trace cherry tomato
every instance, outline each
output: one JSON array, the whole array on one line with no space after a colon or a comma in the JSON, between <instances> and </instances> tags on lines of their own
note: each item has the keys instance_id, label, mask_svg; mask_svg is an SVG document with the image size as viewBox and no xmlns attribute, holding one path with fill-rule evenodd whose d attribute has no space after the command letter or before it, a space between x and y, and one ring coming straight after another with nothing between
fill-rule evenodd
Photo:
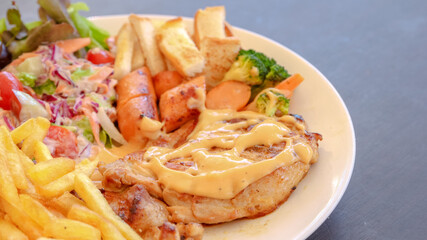
<instances>
[{"instance_id":1,"label":"cherry tomato","mask_svg":"<svg viewBox=\"0 0 427 240\"><path fill-rule=\"evenodd\" d=\"M95 64L100 64L113 63L115 59L114 58L111 53L105 50L99 49L100 48L96 48L94 49L90 49L87 54L87 60Z\"/></svg>"},{"instance_id":2,"label":"cherry tomato","mask_svg":"<svg viewBox=\"0 0 427 240\"><path fill-rule=\"evenodd\" d=\"M6 110L10 110L11 108L11 99L14 94L13 94L12 90L17 90L22 91L23 87L20 81L11 73L3 71L4 72L0 72L0 107Z\"/></svg>"},{"instance_id":3,"label":"cherry tomato","mask_svg":"<svg viewBox=\"0 0 427 240\"><path fill-rule=\"evenodd\" d=\"M72 131L60 126L50 126L46 137L43 142L49 146L52 151L53 148L52 157L68 157L73 159L77 157L78 155L77 137Z\"/></svg>"}]
</instances>

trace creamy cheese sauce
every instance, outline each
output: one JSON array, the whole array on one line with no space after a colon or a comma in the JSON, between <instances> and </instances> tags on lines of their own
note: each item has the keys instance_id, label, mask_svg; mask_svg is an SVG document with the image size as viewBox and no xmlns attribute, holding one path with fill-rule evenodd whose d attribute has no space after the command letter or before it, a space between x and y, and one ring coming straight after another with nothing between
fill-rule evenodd
<instances>
[{"instance_id":1,"label":"creamy cheese sauce","mask_svg":"<svg viewBox=\"0 0 427 240\"><path fill-rule=\"evenodd\" d=\"M277 119L268 117L264 115L248 111L242 112L236 112L229 110L204 110L200 115L198 124L186 143L175 149L159 147L150 147L145 154L143 166L151 171L165 187L183 193L222 199L231 199L250 184L274 171L279 167L288 166L297 161L309 163L313 155L313 151L309 145L301 141L297 142L285 123L296 125L298 129L304 129L303 125L298 123L294 117L288 115ZM242 157L241 153L246 149L258 145L270 146L282 142L287 142L283 150L273 157L259 161ZM168 168L164 164L171 160L186 161L194 161L193 165L184 171L180 171Z\"/></svg>"}]
</instances>

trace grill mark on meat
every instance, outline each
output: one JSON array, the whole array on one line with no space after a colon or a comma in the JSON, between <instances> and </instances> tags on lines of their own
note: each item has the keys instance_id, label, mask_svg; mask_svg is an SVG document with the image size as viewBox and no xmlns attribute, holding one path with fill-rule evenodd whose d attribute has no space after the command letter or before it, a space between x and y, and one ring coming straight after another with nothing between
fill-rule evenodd
<instances>
[{"instance_id":1,"label":"grill mark on meat","mask_svg":"<svg viewBox=\"0 0 427 240\"><path fill-rule=\"evenodd\" d=\"M277 143L270 146L260 145L251 146L251 147L245 149L240 155L242 157L253 160L257 162L266 159L272 158L279 154L284 149L286 145L286 141L282 141L284 142Z\"/></svg>"}]
</instances>

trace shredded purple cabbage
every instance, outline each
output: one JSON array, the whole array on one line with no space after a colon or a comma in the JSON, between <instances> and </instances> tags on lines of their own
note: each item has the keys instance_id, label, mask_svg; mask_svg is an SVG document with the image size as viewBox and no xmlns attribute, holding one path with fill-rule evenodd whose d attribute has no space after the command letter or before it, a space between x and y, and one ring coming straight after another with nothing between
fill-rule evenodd
<instances>
[{"instance_id":1,"label":"shredded purple cabbage","mask_svg":"<svg viewBox=\"0 0 427 240\"><path fill-rule=\"evenodd\" d=\"M54 123L60 124L63 122L57 122L58 117L67 118L71 118L75 116L76 114L73 109L68 105L66 100L60 100L60 101L53 103L49 103L50 107L51 107L52 115L51 122Z\"/></svg>"},{"instance_id":2,"label":"shredded purple cabbage","mask_svg":"<svg viewBox=\"0 0 427 240\"><path fill-rule=\"evenodd\" d=\"M9 129L11 131L15 129L15 128L11 123L9 119L9 118L4 115L3 114L3 119L6 125Z\"/></svg>"},{"instance_id":3,"label":"shredded purple cabbage","mask_svg":"<svg viewBox=\"0 0 427 240\"><path fill-rule=\"evenodd\" d=\"M74 87L76 86L74 82L64 73L58 68L56 68L56 69L52 71L52 75L55 76L55 75L68 84Z\"/></svg>"},{"instance_id":4,"label":"shredded purple cabbage","mask_svg":"<svg viewBox=\"0 0 427 240\"><path fill-rule=\"evenodd\" d=\"M87 156L83 154L88 154L89 156L88 151L89 149L90 151L91 145L92 144L87 144L81 151L78 156L81 157Z\"/></svg>"},{"instance_id":5,"label":"shredded purple cabbage","mask_svg":"<svg viewBox=\"0 0 427 240\"><path fill-rule=\"evenodd\" d=\"M91 105L95 112L96 113L98 113L99 105L99 104L93 101L91 101Z\"/></svg>"}]
</instances>

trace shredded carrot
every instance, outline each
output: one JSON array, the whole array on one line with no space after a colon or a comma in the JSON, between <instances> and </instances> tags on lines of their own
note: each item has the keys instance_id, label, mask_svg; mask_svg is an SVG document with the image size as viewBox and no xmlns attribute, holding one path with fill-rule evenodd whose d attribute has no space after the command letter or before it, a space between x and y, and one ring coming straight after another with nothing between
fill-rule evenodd
<instances>
[{"instance_id":1,"label":"shredded carrot","mask_svg":"<svg viewBox=\"0 0 427 240\"><path fill-rule=\"evenodd\" d=\"M65 53L72 53L84 47L88 46L91 42L90 38L73 38L75 39L71 39L63 40L55 42L55 43L58 47L62 48Z\"/></svg>"},{"instance_id":2,"label":"shredded carrot","mask_svg":"<svg viewBox=\"0 0 427 240\"><path fill-rule=\"evenodd\" d=\"M83 100L81 108L84 114L84 115L88 117L95 140L99 146L103 146L103 145L100 141L99 137L100 127L96 119L96 115L91 105L90 104L90 99L86 97Z\"/></svg>"},{"instance_id":3,"label":"shredded carrot","mask_svg":"<svg viewBox=\"0 0 427 240\"><path fill-rule=\"evenodd\" d=\"M63 92L65 90L65 86L63 84L59 84L56 89L55 92L58 93Z\"/></svg>"},{"instance_id":4,"label":"shredded carrot","mask_svg":"<svg viewBox=\"0 0 427 240\"><path fill-rule=\"evenodd\" d=\"M106 84L102 83L99 83L98 86L99 90L100 88L99 92L100 94L104 94L108 93L109 89L109 88Z\"/></svg>"},{"instance_id":5,"label":"shredded carrot","mask_svg":"<svg viewBox=\"0 0 427 240\"><path fill-rule=\"evenodd\" d=\"M48 113L49 119L51 118L52 114L51 108L49 104L45 102L45 104L44 102L45 108Z\"/></svg>"},{"instance_id":6,"label":"shredded carrot","mask_svg":"<svg viewBox=\"0 0 427 240\"><path fill-rule=\"evenodd\" d=\"M104 66L100 68L99 69L95 74L92 75L87 79L92 80L103 80L107 78L113 71L114 69L110 67Z\"/></svg>"}]
</instances>

